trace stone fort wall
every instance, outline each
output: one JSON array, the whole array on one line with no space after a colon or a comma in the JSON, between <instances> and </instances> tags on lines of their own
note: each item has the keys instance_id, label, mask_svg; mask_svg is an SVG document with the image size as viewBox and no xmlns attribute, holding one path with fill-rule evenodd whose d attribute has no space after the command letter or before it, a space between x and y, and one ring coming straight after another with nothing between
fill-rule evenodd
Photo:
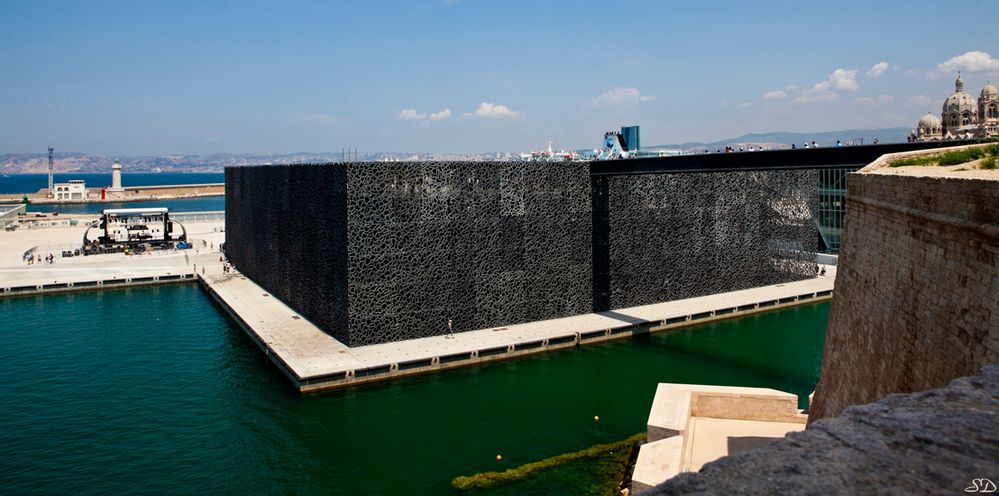
<instances>
[{"instance_id":1,"label":"stone fort wall","mask_svg":"<svg viewBox=\"0 0 999 496\"><path fill-rule=\"evenodd\" d=\"M844 235L821 372L810 414L810 421L837 415L850 405L873 402L891 393L905 393L940 387L958 377L977 374L984 365L999 363L999 181L890 175L863 173L850 175Z\"/></svg>"},{"instance_id":2,"label":"stone fort wall","mask_svg":"<svg viewBox=\"0 0 999 496\"><path fill-rule=\"evenodd\" d=\"M814 277L813 251L819 238L812 217L817 199L817 173L809 170L678 173L591 179L589 163L453 162L405 162L265 166L226 168L226 252L240 271L341 342L354 346L445 334L450 319L456 332L504 326Z\"/></svg>"}]
</instances>

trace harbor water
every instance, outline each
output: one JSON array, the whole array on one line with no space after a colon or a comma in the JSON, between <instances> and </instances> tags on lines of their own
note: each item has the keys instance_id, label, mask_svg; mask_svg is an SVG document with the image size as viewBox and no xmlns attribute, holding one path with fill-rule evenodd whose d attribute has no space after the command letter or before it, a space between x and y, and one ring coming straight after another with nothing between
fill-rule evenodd
<instances>
[{"instance_id":1,"label":"harbor water","mask_svg":"<svg viewBox=\"0 0 999 496\"><path fill-rule=\"evenodd\" d=\"M105 209L128 208L142 208L165 207L171 212L192 212L221 211L225 209L225 196L209 196L196 198L178 199L169 199L150 201L120 202L87 203L83 204L58 204L32 205L28 206L28 212L58 212L64 214L99 214Z\"/></svg>"},{"instance_id":2,"label":"harbor water","mask_svg":"<svg viewBox=\"0 0 999 496\"><path fill-rule=\"evenodd\" d=\"M122 174L122 183L124 187L143 186L224 183L224 173L148 173L134 172ZM0 194L35 193L48 186L48 174L8 174L0 176ZM85 180L88 188L98 188L110 186L112 178L111 173L54 173L53 180L57 183L73 180Z\"/></svg>"},{"instance_id":3,"label":"harbor water","mask_svg":"<svg viewBox=\"0 0 999 496\"><path fill-rule=\"evenodd\" d=\"M128 202L113 202L74 204L55 204L33 205L28 206L28 212L75 214L100 214L104 209L127 208L165 207L174 212L220 211L225 209L224 195L197 198ZM144 186L224 183L224 173L124 173L121 178L124 186ZM34 193L47 187L47 174L11 174L0 176L0 194ZM111 184L111 173L90 173L86 174L68 173L54 174L54 182L63 182L73 179L85 180L88 188L100 188Z\"/></svg>"},{"instance_id":4,"label":"harbor water","mask_svg":"<svg viewBox=\"0 0 999 496\"><path fill-rule=\"evenodd\" d=\"M300 396L233 322L228 321L197 285L181 284L0 300L0 487L9 494L461 494L449 485L452 477L508 468L643 432L657 382L674 382L770 387L808 396L817 382L829 303L817 303L674 331L312 396ZM527 486L501 488L485 494L587 494L586 479L554 470Z\"/></svg>"}]
</instances>

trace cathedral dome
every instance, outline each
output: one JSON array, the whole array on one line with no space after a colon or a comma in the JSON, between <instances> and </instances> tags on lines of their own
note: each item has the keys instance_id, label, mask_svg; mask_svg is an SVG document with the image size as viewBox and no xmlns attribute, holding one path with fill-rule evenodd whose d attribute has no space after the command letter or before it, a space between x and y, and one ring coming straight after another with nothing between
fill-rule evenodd
<instances>
[{"instance_id":1,"label":"cathedral dome","mask_svg":"<svg viewBox=\"0 0 999 496\"><path fill-rule=\"evenodd\" d=\"M943 111L945 114L951 112L956 112L960 113L966 111L975 111L975 103L973 98L967 93L963 91L956 91L945 100L943 107Z\"/></svg>"},{"instance_id":2,"label":"cathedral dome","mask_svg":"<svg viewBox=\"0 0 999 496\"><path fill-rule=\"evenodd\" d=\"M921 118L917 124L918 128L926 129L928 131L940 128L942 124L939 118L930 113L928 113Z\"/></svg>"},{"instance_id":3,"label":"cathedral dome","mask_svg":"<svg viewBox=\"0 0 999 496\"><path fill-rule=\"evenodd\" d=\"M980 98L985 99L996 99L999 95L995 86L993 86L990 82L981 90Z\"/></svg>"},{"instance_id":4,"label":"cathedral dome","mask_svg":"<svg viewBox=\"0 0 999 496\"><path fill-rule=\"evenodd\" d=\"M963 80L959 74L955 82L955 91L945 101L942 108L941 117L945 133L954 133L966 131L978 124L978 106L976 102L968 93L964 92L964 84Z\"/></svg>"}]
</instances>

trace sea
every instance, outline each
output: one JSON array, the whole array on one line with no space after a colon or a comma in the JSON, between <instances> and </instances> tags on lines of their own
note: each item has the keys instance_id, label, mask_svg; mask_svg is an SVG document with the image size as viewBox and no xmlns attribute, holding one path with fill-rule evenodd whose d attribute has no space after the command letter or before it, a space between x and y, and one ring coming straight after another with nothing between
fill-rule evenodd
<instances>
[{"instance_id":1,"label":"sea","mask_svg":"<svg viewBox=\"0 0 999 496\"><path fill-rule=\"evenodd\" d=\"M141 202L118 202L75 204L33 205L28 207L28 212L55 212L77 214L99 214L103 209L114 208L167 207L173 212L218 211L225 209L224 195L198 198ZM224 173L122 173L122 186L144 186L186 184L224 183ZM48 174L10 174L0 176L0 194L34 193L48 187ZM73 179L85 180L88 188L108 186L111 184L111 173L78 174L74 173L56 173L53 182L63 182Z\"/></svg>"},{"instance_id":2,"label":"sea","mask_svg":"<svg viewBox=\"0 0 999 496\"><path fill-rule=\"evenodd\" d=\"M196 284L171 285L0 299L0 486L5 494L153 495L166 494L382 494L465 495L451 485L452 477L503 470L643 432L657 383L668 382L767 387L796 393L803 407L817 382L830 303L820 302L672 331L316 395L300 395L233 321L228 319ZM598 489L589 463L545 471L519 482L471 494L594 494Z\"/></svg>"}]
</instances>

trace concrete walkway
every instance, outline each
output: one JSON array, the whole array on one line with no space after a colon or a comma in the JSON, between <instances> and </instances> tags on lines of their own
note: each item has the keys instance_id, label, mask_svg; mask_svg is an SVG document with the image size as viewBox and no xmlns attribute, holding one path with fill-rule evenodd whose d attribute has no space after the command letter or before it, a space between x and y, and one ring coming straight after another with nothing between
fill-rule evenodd
<instances>
[{"instance_id":1,"label":"concrete walkway","mask_svg":"<svg viewBox=\"0 0 999 496\"><path fill-rule=\"evenodd\" d=\"M221 221L186 224L191 238L205 241L209 245L203 248L129 256L122 254L112 254L61 258L58 246L80 246L86 227L26 229L10 232L0 232L0 295L17 295L54 291L80 290L84 287L98 288L105 281L113 281L117 284L144 284L178 280L177 276L193 277L196 266L198 272L222 273L218 248L224 237ZM56 260L54 264L42 263L27 265L22 259L23 252L34 247L39 247L39 255L55 254Z\"/></svg>"},{"instance_id":2,"label":"concrete walkway","mask_svg":"<svg viewBox=\"0 0 999 496\"><path fill-rule=\"evenodd\" d=\"M652 332L751 313L830 297L836 268L828 265L826 276L796 282L617 310L459 333L453 339L437 336L351 348L335 340L250 280L238 274L209 274L201 279L208 292L244 329L271 358L300 391L305 392L333 388L450 368L629 336L638 333Z\"/></svg>"}]
</instances>

